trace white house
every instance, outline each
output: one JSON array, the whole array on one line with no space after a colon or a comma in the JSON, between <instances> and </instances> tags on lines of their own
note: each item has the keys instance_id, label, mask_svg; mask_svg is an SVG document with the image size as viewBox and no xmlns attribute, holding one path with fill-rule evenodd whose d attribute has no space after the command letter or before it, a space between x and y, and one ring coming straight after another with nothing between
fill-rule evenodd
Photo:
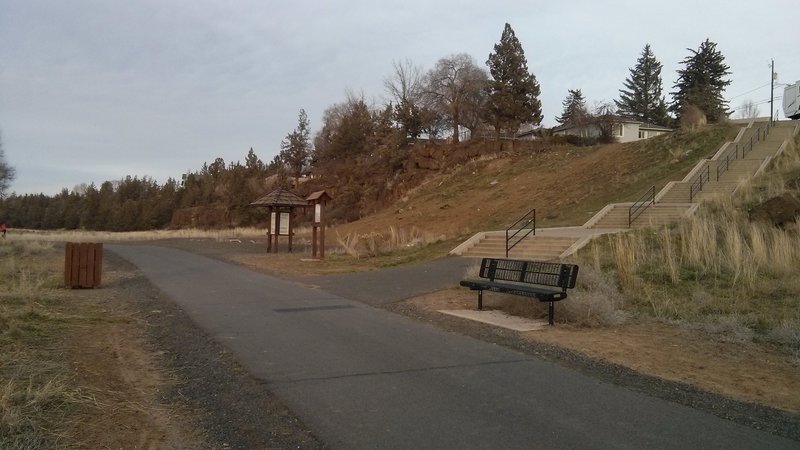
<instances>
[{"instance_id":1,"label":"white house","mask_svg":"<svg viewBox=\"0 0 800 450\"><path fill-rule=\"evenodd\" d=\"M617 141L622 143L636 141L653 137L673 131L669 128L629 119L620 119L619 122L613 125L613 135ZM568 125L555 127L552 131L553 135L567 136L568 135L586 137L600 137L600 128L596 125L592 124L580 126Z\"/></svg>"}]
</instances>

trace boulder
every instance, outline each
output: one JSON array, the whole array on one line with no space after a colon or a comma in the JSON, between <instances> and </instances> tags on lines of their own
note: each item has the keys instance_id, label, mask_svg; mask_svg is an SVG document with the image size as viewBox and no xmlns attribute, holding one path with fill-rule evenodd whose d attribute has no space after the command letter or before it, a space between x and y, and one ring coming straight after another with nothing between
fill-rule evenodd
<instances>
[{"instance_id":1,"label":"boulder","mask_svg":"<svg viewBox=\"0 0 800 450\"><path fill-rule=\"evenodd\" d=\"M759 221L769 223L778 227L784 227L793 223L800 218L800 200L796 194L792 192L787 192L779 196L770 199L760 204L755 206L750 210L749 215L751 221Z\"/></svg>"}]
</instances>

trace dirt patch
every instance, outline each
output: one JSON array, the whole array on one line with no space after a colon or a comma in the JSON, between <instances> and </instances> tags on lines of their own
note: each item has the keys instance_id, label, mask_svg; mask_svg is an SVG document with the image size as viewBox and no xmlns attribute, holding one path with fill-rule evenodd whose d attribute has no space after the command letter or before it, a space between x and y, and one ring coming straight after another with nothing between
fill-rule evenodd
<instances>
[{"instance_id":1,"label":"dirt patch","mask_svg":"<svg viewBox=\"0 0 800 450\"><path fill-rule=\"evenodd\" d=\"M170 383L162 389L156 389L161 400L172 407L170 411L189 410L193 415L193 421L207 436L207 443L199 447L191 445L177 446L191 448L228 448L239 449L262 448L325 448L308 429L268 388L263 382L251 376L227 349L207 335L189 318L185 312L156 288L130 263L109 252L106 256L106 263L127 274L116 286L137 312L137 326L147 332L143 348L155 357L160 367L170 375Z\"/></svg>"},{"instance_id":2,"label":"dirt patch","mask_svg":"<svg viewBox=\"0 0 800 450\"><path fill-rule=\"evenodd\" d=\"M83 425L78 439L81 446L88 448L186 448L199 446L203 440L189 418L190 412L175 406L168 406L160 402L157 394L166 388L168 381L165 375L158 367L152 354L144 350L140 327L130 323L105 323L82 329L73 337L69 347L76 380L79 384L90 387L93 397L93 407L79 419Z\"/></svg>"},{"instance_id":3,"label":"dirt patch","mask_svg":"<svg viewBox=\"0 0 800 450\"><path fill-rule=\"evenodd\" d=\"M778 351L771 347L754 343L740 343L722 342L707 333L679 326L656 322L647 322L604 328L577 328L562 324L540 331L519 333L519 338L567 348L591 358L627 367L638 372L686 384L742 401L756 403L800 414L800 371L793 356ZM476 305L476 293L463 289L449 289L411 299L405 303L429 312L445 309L474 309ZM489 309L509 300L508 296L484 293L484 306Z\"/></svg>"},{"instance_id":4,"label":"dirt patch","mask_svg":"<svg viewBox=\"0 0 800 450\"><path fill-rule=\"evenodd\" d=\"M145 331L147 324L137 317L133 299L119 287L133 274L116 270L106 270L103 289L62 290L64 304L73 315L63 343L65 355L72 369L74 383L82 389L90 400L84 403L85 407L68 421L70 446L86 448L197 448L206 445L205 437L193 420L193 412L178 404L166 404L159 395L176 381L159 363L158 353L148 350Z\"/></svg>"}]
</instances>

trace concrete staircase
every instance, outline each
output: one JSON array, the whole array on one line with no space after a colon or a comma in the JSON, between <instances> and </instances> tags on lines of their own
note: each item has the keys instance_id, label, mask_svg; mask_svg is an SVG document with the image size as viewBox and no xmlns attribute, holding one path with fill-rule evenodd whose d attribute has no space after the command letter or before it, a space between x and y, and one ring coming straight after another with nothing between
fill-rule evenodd
<instances>
[{"instance_id":1,"label":"concrete staircase","mask_svg":"<svg viewBox=\"0 0 800 450\"><path fill-rule=\"evenodd\" d=\"M692 205L689 203L657 203L644 210L641 214L633 223L631 226L637 228L649 226L659 226L671 223L688 212ZM587 225L590 228L628 228L629 214L630 204L613 204L607 212L595 222Z\"/></svg>"},{"instance_id":2,"label":"concrete staircase","mask_svg":"<svg viewBox=\"0 0 800 450\"><path fill-rule=\"evenodd\" d=\"M702 201L723 195L731 195L745 181L753 177L784 149L788 141L800 131L800 123L793 121L776 122L766 134L767 123L753 121L741 129L736 139L723 145L713 158L699 162L683 180L669 183L655 196L655 203L650 205L636 218L631 227L663 226L692 213ZM617 203L608 205L582 226L556 229L536 229L536 236L530 236L515 246L509 253L509 258L547 260L565 257L576 251L597 235L624 231L629 228L628 217L632 203ZM451 254L472 257L505 257L505 231L492 231L477 234L450 252ZM691 185L701 176L703 177L702 189L690 196ZM729 159L727 170L718 170L732 154L734 159ZM742 157L743 149L747 149L747 154Z\"/></svg>"},{"instance_id":3,"label":"concrete staircase","mask_svg":"<svg viewBox=\"0 0 800 450\"><path fill-rule=\"evenodd\" d=\"M713 159L700 162L696 168L681 182L670 183L656 196L657 203L697 202L711 199L723 195L731 195L744 182L752 178L772 158L782 149L782 145L796 133L797 124L790 122L778 122L765 134L766 124L755 124L748 128L741 134L736 142L728 144L721 149ZM703 184L701 189L690 196L691 186L702 173L708 174L708 178ZM727 170L722 170L725 166L725 159L729 154L736 157L728 162ZM749 152L745 156L741 156L745 149Z\"/></svg>"},{"instance_id":4,"label":"concrete staircase","mask_svg":"<svg viewBox=\"0 0 800 450\"><path fill-rule=\"evenodd\" d=\"M540 260L549 260L558 258L577 241L578 237L548 236L536 236L530 235L518 243L509 253L509 258L534 258ZM505 257L505 232L488 232L479 238L470 246L464 250L461 256L472 257Z\"/></svg>"}]
</instances>

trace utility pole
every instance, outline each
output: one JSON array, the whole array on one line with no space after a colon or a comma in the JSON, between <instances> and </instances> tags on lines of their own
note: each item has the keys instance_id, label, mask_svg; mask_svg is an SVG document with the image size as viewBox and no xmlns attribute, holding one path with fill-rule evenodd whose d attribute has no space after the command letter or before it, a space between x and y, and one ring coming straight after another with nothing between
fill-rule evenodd
<instances>
[{"instance_id":1,"label":"utility pole","mask_svg":"<svg viewBox=\"0 0 800 450\"><path fill-rule=\"evenodd\" d=\"M770 124L774 123L773 122L774 106L774 84L776 76L774 69L774 59L771 60L771 81L770 85L771 87L770 110Z\"/></svg>"}]
</instances>

